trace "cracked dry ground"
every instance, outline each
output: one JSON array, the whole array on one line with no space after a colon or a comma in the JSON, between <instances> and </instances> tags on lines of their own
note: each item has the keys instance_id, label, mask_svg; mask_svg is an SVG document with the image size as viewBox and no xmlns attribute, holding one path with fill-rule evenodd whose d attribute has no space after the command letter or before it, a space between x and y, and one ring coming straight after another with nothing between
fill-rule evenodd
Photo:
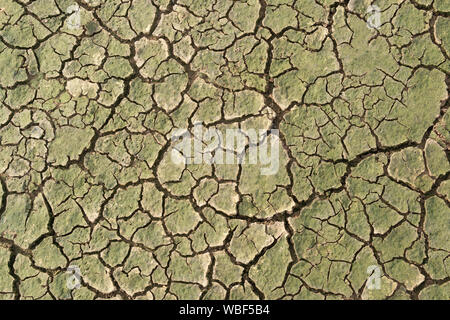
<instances>
[{"instance_id":1,"label":"cracked dry ground","mask_svg":"<svg viewBox=\"0 0 450 320\"><path fill-rule=\"evenodd\" d=\"M292 0L191 1L137 0L79 1L57 0L0 0L0 298L5 299L370 299L450 299L450 188L449 175L450 117L448 105L450 63L449 0L375 1L381 10L381 28L369 29L366 24L370 1ZM170 161L171 133L178 128L192 128L195 122L222 130L229 128L280 129L280 170L273 176L262 176L258 165L175 165ZM381 289L369 290L367 268L380 266ZM80 288L68 289L68 266L80 267ZM82 25L74 29L68 7L78 3Z\"/></svg>"}]
</instances>

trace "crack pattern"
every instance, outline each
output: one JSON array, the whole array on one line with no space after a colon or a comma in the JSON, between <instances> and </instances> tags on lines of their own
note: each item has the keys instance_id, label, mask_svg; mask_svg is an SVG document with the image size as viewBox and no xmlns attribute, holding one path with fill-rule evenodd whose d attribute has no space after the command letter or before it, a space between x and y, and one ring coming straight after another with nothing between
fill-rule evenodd
<instances>
[{"instance_id":1,"label":"crack pattern","mask_svg":"<svg viewBox=\"0 0 450 320\"><path fill-rule=\"evenodd\" d=\"M450 299L450 121L449 104L450 80L450 4L444 0L343 0L207 0L0 0L0 299ZM280 168L273 176L260 175L260 164L175 164L171 161L172 135L179 128L193 133L198 122L207 128L279 130ZM380 7L380 27L367 28L371 4ZM374 266L380 271L379 287L371 289L369 269ZM256 142L248 138L245 149Z\"/></svg>"}]
</instances>

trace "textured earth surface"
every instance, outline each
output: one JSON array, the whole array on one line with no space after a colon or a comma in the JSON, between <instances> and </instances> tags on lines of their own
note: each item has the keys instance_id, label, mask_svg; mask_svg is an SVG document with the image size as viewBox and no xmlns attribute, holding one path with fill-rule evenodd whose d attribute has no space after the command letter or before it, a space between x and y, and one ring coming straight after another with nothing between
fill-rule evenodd
<instances>
[{"instance_id":1,"label":"textured earth surface","mask_svg":"<svg viewBox=\"0 0 450 320\"><path fill-rule=\"evenodd\" d=\"M450 2L446 0L379 1L285 0L76 0L0 0L0 299L450 299L450 117L448 100L450 81ZM195 123L222 130L230 128L279 129L280 167L274 176L259 175L259 164L174 164L170 157L172 131L181 128L193 129ZM368 28L368 6L378 5L380 26Z\"/></svg>"}]
</instances>

